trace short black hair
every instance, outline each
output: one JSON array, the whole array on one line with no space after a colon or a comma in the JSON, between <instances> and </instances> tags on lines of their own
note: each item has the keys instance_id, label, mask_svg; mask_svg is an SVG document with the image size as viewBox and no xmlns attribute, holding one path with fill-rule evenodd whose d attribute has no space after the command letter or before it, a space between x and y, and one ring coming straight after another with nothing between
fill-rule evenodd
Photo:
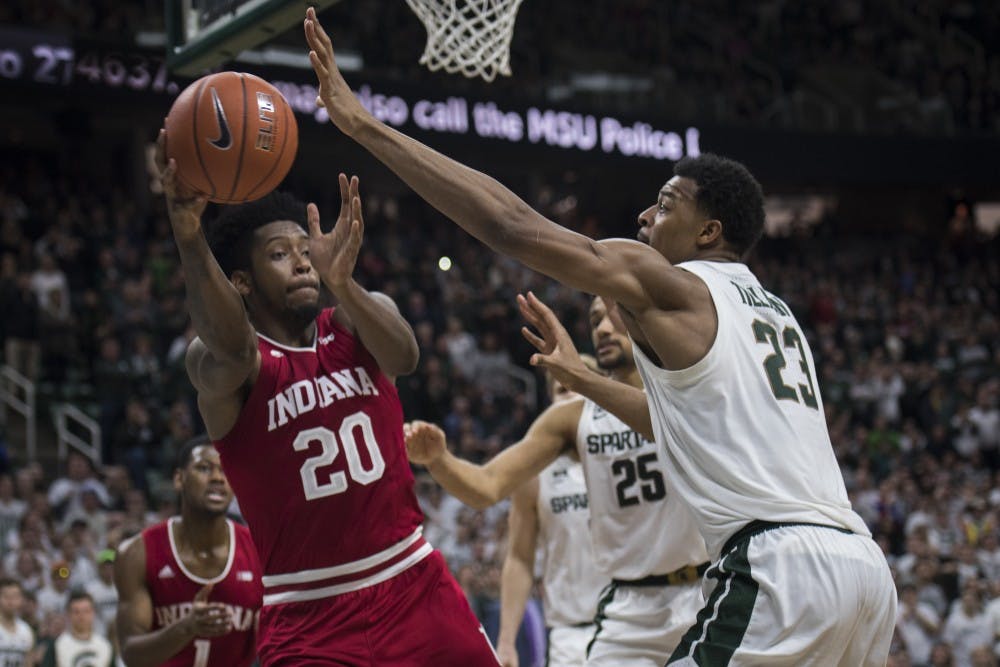
<instances>
[{"instance_id":1,"label":"short black hair","mask_svg":"<svg viewBox=\"0 0 1000 667\"><path fill-rule=\"evenodd\" d=\"M81 589L73 589L68 597L66 608L68 610L74 602L81 600L86 600L90 602L92 606L96 607L93 597L88 593Z\"/></svg>"},{"instance_id":2,"label":"short black hair","mask_svg":"<svg viewBox=\"0 0 1000 667\"><path fill-rule=\"evenodd\" d=\"M701 212L722 223L723 238L743 255L762 237L764 226L764 199L762 189L759 183L745 166L737 161L709 153L704 153L696 157L684 157L674 165L674 175L691 179L697 183L696 204Z\"/></svg>"},{"instance_id":3,"label":"short black hair","mask_svg":"<svg viewBox=\"0 0 1000 667\"><path fill-rule=\"evenodd\" d=\"M180 446L175 459L175 470L185 469L190 462L193 451L198 447L212 444L211 440L207 434L201 434L190 439Z\"/></svg>"},{"instance_id":4,"label":"short black hair","mask_svg":"<svg viewBox=\"0 0 1000 667\"><path fill-rule=\"evenodd\" d=\"M23 592L24 589L20 581L16 579L8 577L2 577L0 580L0 590L8 587L15 586Z\"/></svg>"},{"instance_id":5,"label":"short black hair","mask_svg":"<svg viewBox=\"0 0 1000 667\"><path fill-rule=\"evenodd\" d=\"M287 220L297 223L308 231L308 223L305 203L289 193L275 191L262 198L251 202L228 207L213 221L206 226L208 243L215 257L226 276L230 276L234 270L250 270L252 235L255 230L270 223Z\"/></svg>"}]
</instances>

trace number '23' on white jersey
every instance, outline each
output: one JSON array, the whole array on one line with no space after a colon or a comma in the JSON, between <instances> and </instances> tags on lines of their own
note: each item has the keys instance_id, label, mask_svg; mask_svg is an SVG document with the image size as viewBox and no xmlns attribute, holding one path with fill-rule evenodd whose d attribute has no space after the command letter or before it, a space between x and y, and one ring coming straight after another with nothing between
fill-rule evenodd
<instances>
[{"instance_id":1,"label":"number '23' on white jersey","mask_svg":"<svg viewBox=\"0 0 1000 667\"><path fill-rule=\"evenodd\" d=\"M718 316L717 335L708 353L691 367L671 372L656 365L635 345L636 363L645 384L655 436L670 456L665 469L673 487L692 509L712 557L717 557L724 541L749 521L806 522L840 526L863 535L870 535L862 519L851 509L841 473L830 442L810 347L786 303L764 290L752 272L742 263L694 261L677 265L701 278L709 288Z\"/></svg>"}]
</instances>

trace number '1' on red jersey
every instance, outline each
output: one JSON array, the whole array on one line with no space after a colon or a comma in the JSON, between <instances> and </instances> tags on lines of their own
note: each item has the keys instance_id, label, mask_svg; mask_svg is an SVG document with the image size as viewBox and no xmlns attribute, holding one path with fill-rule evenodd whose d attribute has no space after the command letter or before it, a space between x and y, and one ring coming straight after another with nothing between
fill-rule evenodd
<instances>
[{"instance_id":1,"label":"number '1' on red jersey","mask_svg":"<svg viewBox=\"0 0 1000 667\"><path fill-rule=\"evenodd\" d=\"M251 665L255 658L255 639L256 621L262 602L261 568L248 529L227 520L230 531L230 552L226 565L219 575L211 579L200 578L190 573L179 558L171 528L177 519L173 518L147 528L142 534L146 556L146 580L153 604L153 630L170 625L191 613L194 597L207 584L214 585L208 601L225 603L231 615L233 630L226 635L212 638L197 638L166 662L163 667L205 667L210 666L243 667Z\"/></svg>"}]
</instances>

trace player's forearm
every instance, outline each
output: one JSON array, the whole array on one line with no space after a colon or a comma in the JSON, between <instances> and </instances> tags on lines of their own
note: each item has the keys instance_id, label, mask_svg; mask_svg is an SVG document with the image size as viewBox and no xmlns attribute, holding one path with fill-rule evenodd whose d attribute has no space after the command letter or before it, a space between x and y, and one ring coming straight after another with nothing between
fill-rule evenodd
<instances>
[{"instance_id":1,"label":"player's forearm","mask_svg":"<svg viewBox=\"0 0 1000 667\"><path fill-rule=\"evenodd\" d=\"M122 641L121 651L124 662L130 667L155 667L162 664L181 651L195 638L191 625L182 620L152 632L130 636Z\"/></svg>"},{"instance_id":2,"label":"player's forearm","mask_svg":"<svg viewBox=\"0 0 1000 667\"><path fill-rule=\"evenodd\" d=\"M198 336L216 359L251 359L256 351L256 341L241 296L225 275L212 254L204 235L199 233L186 238L176 238L184 273L188 310Z\"/></svg>"},{"instance_id":3,"label":"player's forearm","mask_svg":"<svg viewBox=\"0 0 1000 667\"><path fill-rule=\"evenodd\" d=\"M538 243L541 238L559 227L536 212L524 201L496 180L438 152L368 116L359 120L352 137L392 170L418 194L447 217L498 252L514 257L539 270L539 261L544 260L544 247Z\"/></svg>"},{"instance_id":4,"label":"player's forearm","mask_svg":"<svg viewBox=\"0 0 1000 667\"><path fill-rule=\"evenodd\" d=\"M586 369L566 384L567 388L587 398L616 416L648 440L653 442L654 438L646 395L641 389Z\"/></svg>"},{"instance_id":5,"label":"player's forearm","mask_svg":"<svg viewBox=\"0 0 1000 667\"><path fill-rule=\"evenodd\" d=\"M514 646L518 631L520 627L533 582L532 564L516 557L508 556L504 563L501 575L501 599L500 626L497 641L498 645L508 644Z\"/></svg>"},{"instance_id":6,"label":"player's forearm","mask_svg":"<svg viewBox=\"0 0 1000 667\"><path fill-rule=\"evenodd\" d=\"M416 368L419 357L419 349L412 328L396 309L382 300L389 297L377 298L352 279L342 286L327 285L338 299L339 304L351 319L360 340L378 362L379 366L386 375L397 376L409 374Z\"/></svg>"},{"instance_id":7,"label":"player's forearm","mask_svg":"<svg viewBox=\"0 0 1000 667\"><path fill-rule=\"evenodd\" d=\"M481 510L493 505L510 493L510 488L505 495L493 476L482 466L461 459L446 451L441 457L426 466L431 475L446 491L474 509Z\"/></svg>"}]
</instances>

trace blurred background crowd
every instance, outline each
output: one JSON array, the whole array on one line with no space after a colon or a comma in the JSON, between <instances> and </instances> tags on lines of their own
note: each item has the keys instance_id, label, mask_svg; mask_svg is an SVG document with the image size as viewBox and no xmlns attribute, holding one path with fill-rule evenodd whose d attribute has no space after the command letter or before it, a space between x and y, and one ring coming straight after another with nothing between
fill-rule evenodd
<instances>
[{"instance_id":1,"label":"blurred background crowd","mask_svg":"<svg viewBox=\"0 0 1000 667\"><path fill-rule=\"evenodd\" d=\"M915 232L901 217L868 234L834 206L818 222L763 241L749 262L761 281L789 304L807 332L816 360L830 432L852 499L892 564L902 601L890 665L997 665L1000 646L1000 240L977 227L971 204L960 192L929 215L934 223ZM194 334L184 306L184 281L160 196L130 188L120 174L95 173L68 148L53 155L21 150L0 164L0 327L4 362L37 384L42 410L68 401L94 417L101 426L100 455L94 459L74 451L56 462L53 447L42 447L40 461L27 463L11 413L0 433L0 574L20 581L28 596L21 614L47 642L63 631L69 591L86 590L94 599L99 630L108 631L116 597L110 579L114 550L122 539L177 511L170 470L176 446L202 430L182 356ZM525 2L513 45L519 78L497 84L606 108L627 107L638 93L678 118L694 117L739 124L904 133L1000 132L1000 53L1000 15L983 2L744 2L723 25L713 25L703 2L600 2L617 20L606 22L590 5ZM454 452L473 461L485 461L519 438L546 403L543 381L526 362L532 350L522 339L514 295L531 289L555 310L583 350L590 351L586 296L573 292L489 251L402 190L362 178L367 235L356 271L360 284L390 294L416 332L422 354L418 371L397 381L407 416L442 423ZM466 508L417 470L427 537L446 557L492 637L499 621L499 572L506 544L506 502L480 513ZM95 34L162 29L162 6L155 2L68 3L46 0L0 4L0 24L21 23ZM415 55L371 36L398 22L396 44L423 44L422 29L401 2L361 0L332 8L358 26L343 39L374 71L420 78ZM629 232L630 220L606 219L587 208L585 194L594 185L567 171L536 174L518 192L543 213L594 238ZM590 90L566 66L634 72L636 63L663 63L615 94ZM336 211L336 191L306 191L326 212ZM535 51L532 40L547 40L555 51Z\"/></svg>"}]
</instances>

